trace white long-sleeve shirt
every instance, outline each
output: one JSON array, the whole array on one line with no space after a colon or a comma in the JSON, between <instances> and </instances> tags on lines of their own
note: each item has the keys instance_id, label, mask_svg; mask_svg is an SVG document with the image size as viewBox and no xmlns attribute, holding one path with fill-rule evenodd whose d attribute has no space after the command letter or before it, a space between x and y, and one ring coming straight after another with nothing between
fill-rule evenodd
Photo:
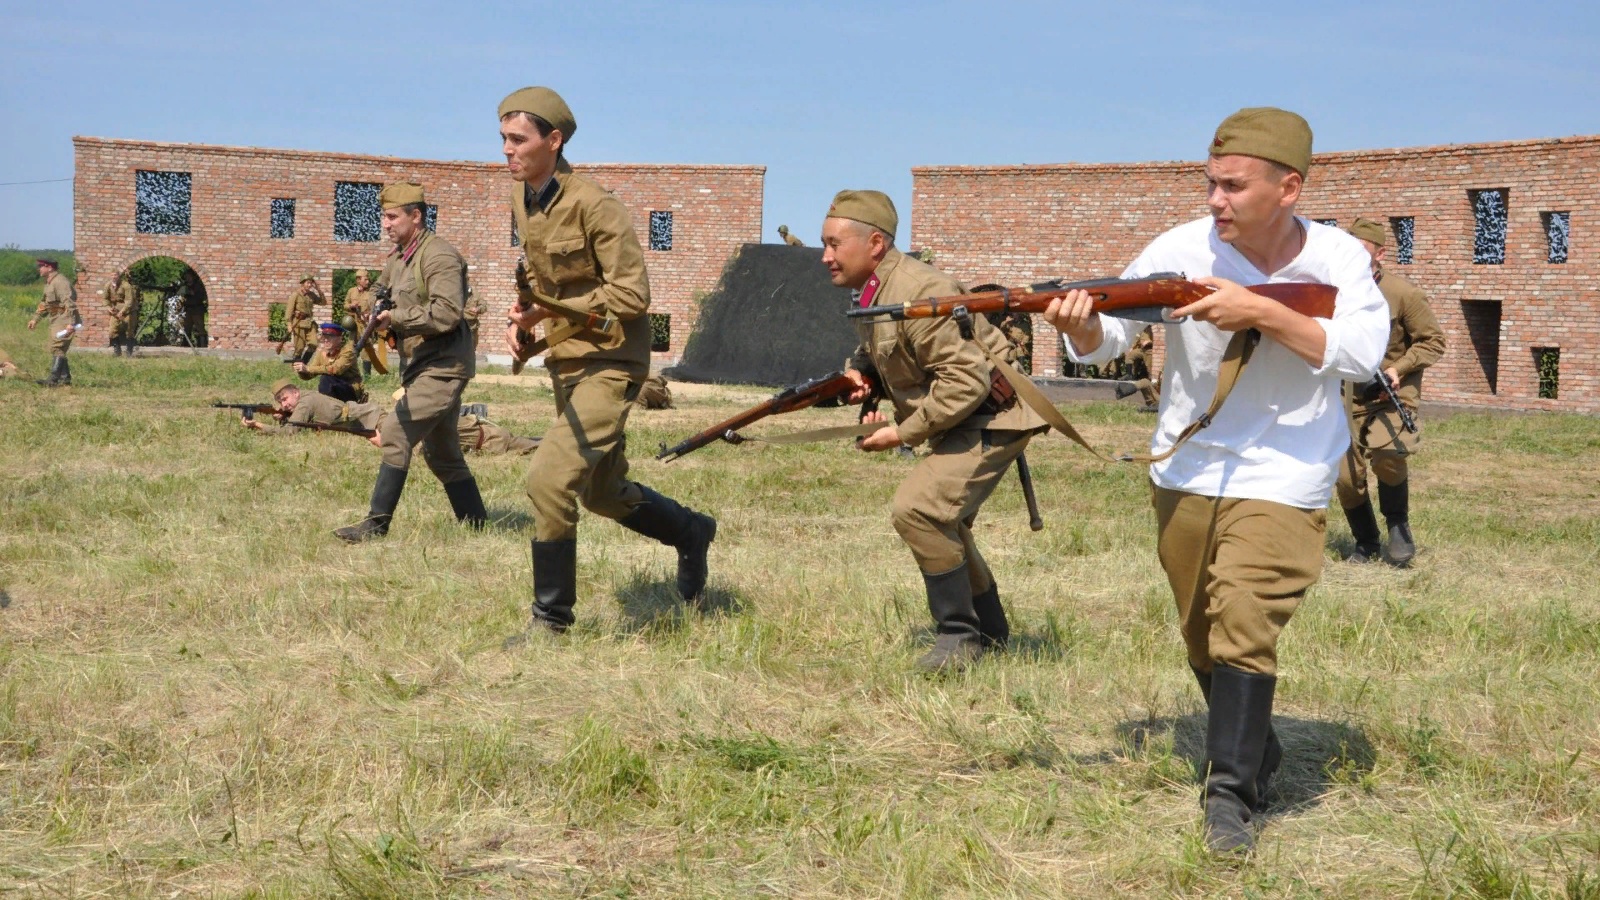
<instances>
[{"instance_id":1,"label":"white long-sleeve shirt","mask_svg":"<svg viewBox=\"0 0 1600 900\"><path fill-rule=\"evenodd\" d=\"M1205 496L1268 500L1302 508L1325 508L1350 439L1340 395L1340 380L1370 380L1375 374L1389 337L1388 307L1371 274L1369 255L1356 239L1335 228L1300 219L1307 233L1304 248L1288 265L1268 276L1217 236L1209 216L1171 229L1151 242L1122 275L1131 279L1161 272L1181 272L1190 278L1214 275L1247 286L1271 282L1313 282L1333 285L1339 289L1333 319L1314 319L1327 333L1322 365L1314 367L1271 338L1263 337L1216 418L1168 459L1151 467L1151 478L1158 486ZM1179 433L1207 409L1215 392L1222 356L1233 334L1203 322L1189 320L1165 325L1166 357L1159 415L1151 452L1163 452L1174 444ZM1072 361L1100 366L1124 353L1145 323L1101 316L1105 339L1092 353L1079 355L1069 339L1063 342Z\"/></svg>"}]
</instances>

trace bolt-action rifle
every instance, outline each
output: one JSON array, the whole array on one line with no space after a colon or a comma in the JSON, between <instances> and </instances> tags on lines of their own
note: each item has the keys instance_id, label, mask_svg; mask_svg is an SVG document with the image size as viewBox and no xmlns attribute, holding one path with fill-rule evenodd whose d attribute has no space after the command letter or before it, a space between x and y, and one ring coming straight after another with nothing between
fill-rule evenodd
<instances>
[{"instance_id":1,"label":"bolt-action rifle","mask_svg":"<svg viewBox=\"0 0 1600 900\"><path fill-rule=\"evenodd\" d=\"M341 423L331 424L325 424L313 422L305 422L289 421L285 424L295 427L319 431L330 431L350 434L366 438L372 438L377 432L373 429L367 429L357 425Z\"/></svg>"},{"instance_id":2,"label":"bolt-action rifle","mask_svg":"<svg viewBox=\"0 0 1600 900\"><path fill-rule=\"evenodd\" d=\"M277 417L282 413L276 406L269 404L235 404L216 402L211 405L215 408L221 408L238 410L245 421L253 421L257 414Z\"/></svg>"},{"instance_id":3,"label":"bolt-action rifle","mask_svg":"<svg viewBox=\"0 0 1600 900\"><path fill-rule=\"evenodd\" d=\"M1379 389L1388 402L1392 404L1396 410L1406 431L1412 434L1418 433L1415 419L1399 398L1394 385L1389 379L1386 373L1380 370L1375 377L1372 386Z\"/></svg>"},{"instance_id":4,"label":"bolt-action rifle","mask_svg":"<svg viewBox=\"0 0 1600 900\"><path fill-rule=\"evenodd\" d=\"M588 332L592 341L604 349L614 349L620 346L624 338L622 323L613 316L590 312L536 292L528 278L525 258L518 261L515 272L517 294L516 309L525 313L537 305L554 315L544 320L544 338L537 340L526 330L519 328L516 334L517 351L514 355L511 370L513 374L519 374L529 359L581 332Z\"/></svg>"},{"instance_id":5,"label":"bolt-action rifle","mask_svg":"<svg viewBox=\"0 0 1600 900\"><path fill-rule=\"evenodd\" d=\"M374 303L367 320L354 345L354 355L359 358L375 335L379 327L378 320L382 313L392 310L394 306L391 288L386 284L379 284L374 290ZM368 353L367 357L379 374L387 374L387 368L382 358L375 353Z\"/></svg>"},{"instance_id":6,"label":"bolt-action rifle","mask_svg":"<svg viewBox=\"0 0 1600 900\"><path fill-rule=\"evenodd\" d=\"M1139 279L1109 278L1068 283L1058 279L1029 286L914 300L901 305L871 306L846 311L849 318L893 321L948 316L962 306L973 315L1000 313L1043 313L1051 302L1079 288L1090 293L1097 312L1128 319L1157 323L1167 323L1166 310L1186 306L1214 292L1214 288L1190 281L1178 273L1159 273ZM1250 291L1278 301L1304 315L1321 318L1332 318L1338 289L1330 285L1306 283L1269 283L1247 286Z\"/></svg>"},{"instance_id":7,"label":"bolt-action rifle","mask_svg":"<svg viewBox=\"0 0 1600 900\"><path fill-rule=\"evenodd\" d=\"M669 448L663 443L656 458L669 462L716 441L721 440L736 444L747 440L738 433L742 429L770 416L793 412L847 396L856 389L856 383L843 372L834 373L786 388L768 400L756 405ZM880 394L875 379L868 377L873 387L858 416L858 426L876 407ZM824 432L808 433L807 439L821 439L831 435L832 428ZM839 437L859 435L861 428L845 428Z\"/></svg>"}]
</instances>

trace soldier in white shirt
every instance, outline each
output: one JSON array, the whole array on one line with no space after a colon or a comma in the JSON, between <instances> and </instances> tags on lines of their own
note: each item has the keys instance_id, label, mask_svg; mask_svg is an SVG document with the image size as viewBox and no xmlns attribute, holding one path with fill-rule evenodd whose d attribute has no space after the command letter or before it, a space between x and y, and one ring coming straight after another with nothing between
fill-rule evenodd
<instances>
[{"instance_id":1,"label":"soldier in white shirt","mask_svg":"<svg viewBox=\"0 0 1600 900\"><path fill-rule=\"evenodd\" d=\"M1151 450L1159 453L1178 444L1178 435L1209 407L1230 342L1258 341L1235 386L1212 421L1151 471L1158 522L1158 554L1173 590L1190 663L1209 705L1204 796L1207 846L1218 854L1250 850L1268 781L1283 757L1270 720L1277 670L1276 639L1321 570L1326 508L1350 435L1340 396L1341 379L1371 380L1388 335L1387 305L1372 279L1368 252L1350 235L1294 215L1294 209L1310 167L1312 133L1303 117L1275 108L1248 108L1228 117L1216 130L1205 169L1210 217L1179 226L1154 239L1123 274L1126 278L1178 270L1217 291L1176 311L1166 329L1166 382ZM1072 362L1103 365L1126 351L1144 324L1099 316L1088 294L1078 291L1053 304L1044 318L1065 334ZM1310 318L1246 288L1266 282L1317 282L1339 288L1332 319Z\"/></svg>"}]
</instances>

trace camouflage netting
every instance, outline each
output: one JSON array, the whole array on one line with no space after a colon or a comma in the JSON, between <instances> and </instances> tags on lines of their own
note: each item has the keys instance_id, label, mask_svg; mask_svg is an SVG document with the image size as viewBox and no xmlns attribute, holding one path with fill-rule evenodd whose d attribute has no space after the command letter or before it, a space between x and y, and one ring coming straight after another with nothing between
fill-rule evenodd
<instances>
[{"instance_id":1,"label":"camouflage netting","mask_svg":"<svg viewBox=\"0 0 1600 900\"><path fill-rule=\"evenodd\" d=\"M745 244L727 264L717 288L702 300L698 318L679 364L665 373L679 381L786 386L838 370L858 344L855 330L843 314L849 305L849 290L833 286L821 261L821 249L772 244Z\"/></svg>"}]
</instances>

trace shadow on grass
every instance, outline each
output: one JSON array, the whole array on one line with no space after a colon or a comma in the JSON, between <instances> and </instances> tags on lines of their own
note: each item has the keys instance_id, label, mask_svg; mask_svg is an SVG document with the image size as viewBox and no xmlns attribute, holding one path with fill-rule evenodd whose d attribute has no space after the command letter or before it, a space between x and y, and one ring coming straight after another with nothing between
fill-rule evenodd
<instances>
[{"instance_id":1,"label":"shadow on grass","mask_svg":"<svg viewBox=\"0 0 1600 900\"><path fill-rule=\"evenodd\" d=\"M1276 715L1271 720L1284 749L1284 759L1266 794L1270 804L1264 815L1270 818L1316 806L1333 785L1354 783L1373 771L1377 753L1363 730L1347 723ZM1173 756L1187 760L1196 772L1203 771L1206 717L1202 712L1191 715L1130 720L1119 723L1116 730L1121 743L1117 749L1078 760L1085 764L1106 764L1110 762L1147 759L1152 738L1171 736Z\"/></svg>"},{"instance_id":2,"label":"shadow on grass","mask_svg":"<svg viewBox=\"0 0 1600 900\"><path fill-rule=\"evenodd\" d=\"M497 531L510 532L518 532L531 531L536 523L529 513L521 510L496 508L487 510L489 527Z\"/></svg>"},{"instance_id":3,"label":"shadow on grass","mask_svg":"<svg viewBox=\"0 0 1600 900\"><path fill-rule=\"evenodd\" d=\"M680 598L674 580L653 579L636 572L617 592L617 600L623 613L622 634L659 634L680 631L693 618L735 614L743 610L745 602L741 594L713 582L709 584L696 604L687 604Z\"/></svg>"}]
</instances>

